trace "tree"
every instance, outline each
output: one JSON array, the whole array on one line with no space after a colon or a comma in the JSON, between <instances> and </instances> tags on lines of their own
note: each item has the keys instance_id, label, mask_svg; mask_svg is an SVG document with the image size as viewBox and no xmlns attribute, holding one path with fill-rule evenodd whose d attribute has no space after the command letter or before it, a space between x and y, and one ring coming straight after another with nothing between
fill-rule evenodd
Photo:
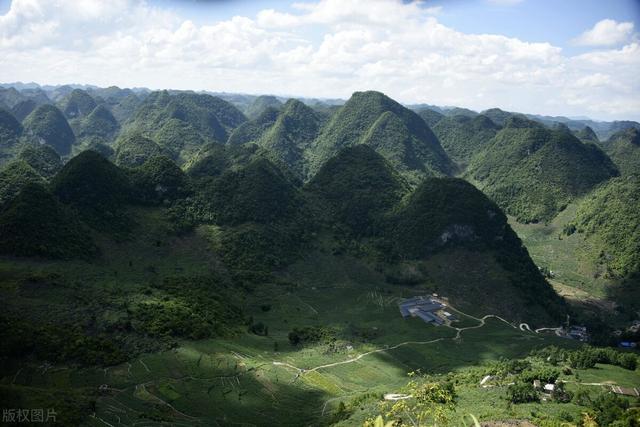
<instances>
[{"instance_id":1,"label":"tree","mask_svg":"<svg viewBox=\"0 0 640 427\"><path fill-rule=\"evenodd\" d=\"M388 415L394 417L399 421L408 418L413 425L428 425L447 424L449 418L455 407L455 391L452 383L446 382L432 382L420 377L416 377L416 373L412 373L408 374L413 378L406 386L405 394L411 395L411 398L397 401L391 408Z\"/></svg>"},{"instance_id":2,"label":"tree","mask_svg":"<svg viewBox=\"0 0 640 427\"><path fill-rule=\"evenodd\" d=\"M538 394L531 383L520 382L515 384L510 385L507 390L507 398L513 403L522 403L535 402L539 400Z\"/></svg>"}]
</instances>

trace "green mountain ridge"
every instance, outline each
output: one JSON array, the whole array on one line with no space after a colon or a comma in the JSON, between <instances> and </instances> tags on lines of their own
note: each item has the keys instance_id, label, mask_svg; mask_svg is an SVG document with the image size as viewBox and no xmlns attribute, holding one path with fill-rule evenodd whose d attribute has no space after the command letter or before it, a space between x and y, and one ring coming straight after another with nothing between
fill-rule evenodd
<instances>
[{"instance_id":1,"label":"green mountain ridge","mask_svg":"<svg viewBox=\"0 0 640 427\"><path fill-rule=\"evenodd\" d=\"M373 144L374 148L405 174L415 183L424 176L437 175L447 175L453 173L453 165L431 130L417 114L378 92L355 92L350 100L336 112L322 130L312 150L307 154L310 175L314 174L326 160L336 154L340 149L357 144Z\"/></svg>"},{"instance_id":2,"label":"green mountain ridge","mask_svg":"<svg viewBox=\"0 0 640 427\"><path fill-rule=\"evenodd\" d=\"M26 117L23 123L24 129L24 133L27 137L34 138L37 143L45 143L52 146L61 156L69 154L75 141L75 136L64 115L59 109L51 105L41 105L33 111L30 115Z\"/></svg>"},{"instance_id":3,"label":"green mountain ridge","mask_svg":"<svg viewBox=\"0 0 640 427\"><path fill-rule=\"evenodd\" d=\"M600 183L619 174L616 167L596 145L582 143L567 130L550 130L537 123L522 118L509 118L504 127L486 147L482 153L472 160L467 175L480 183L480 188L500 205L507 212L523 222L548 221L576 197L585 194Z\"/></svg>"},{"instance_id":4,"label":"green mountain ridge","mask_svg":"<svg viewBox=\"0 0 640 427\"><path fill-rule=\"evenodd\" d=\"M628 128L614 134L606 141L599 144L616 165L619 169L622 175L631 175L640 176L640 130L633 128Z\"/></svg>"},{"instance_id":5,"label":"green mountain ridge","mask_svg":"<svg viewBox=\"0 0 640 427\"><path fill-rule=\"evenodd\" d=\"M485 115L482 114L472 118L465 116L451 116L439 120L433 129L444 149L451 158L463 166L465 165L487 145L501 128Z\"/></svg>"},{"instance_id":6,"label":"green mountain ridge","mask_svg":"<svg viewBox=\"0 0 640 427\"><path fill-rule=\"evenodd\" d=\"M299 101L290 98L283 106L273 125L267 130L262 135L256 142L261 147L268 151L275 159L288 165L299 178L303 178L305 174L304 152L313 146L314 141L320 131L320 119L312 109Z\"/></svg>"}]
</instances>

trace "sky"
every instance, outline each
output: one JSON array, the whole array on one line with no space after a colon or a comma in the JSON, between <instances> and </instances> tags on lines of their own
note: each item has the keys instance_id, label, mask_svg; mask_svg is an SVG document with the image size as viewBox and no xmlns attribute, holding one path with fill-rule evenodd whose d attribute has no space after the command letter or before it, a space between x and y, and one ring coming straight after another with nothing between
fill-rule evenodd
<instances>
[{"instance_id":1,"label":"sky","mask_svg":"<svg viewBox=\"0 0 640 427\"><path fill-rule=\"evenodd\" d=\"M0 0L0 82L74 83L158 89L183 89L346 99L356 90L378 90L405 104L424 103L481 110L496 107L511 111L552 115L585 116L601 120L640 119L640 0L319 0L313 1L253 0Z\"/></svg>"}]
</instances>

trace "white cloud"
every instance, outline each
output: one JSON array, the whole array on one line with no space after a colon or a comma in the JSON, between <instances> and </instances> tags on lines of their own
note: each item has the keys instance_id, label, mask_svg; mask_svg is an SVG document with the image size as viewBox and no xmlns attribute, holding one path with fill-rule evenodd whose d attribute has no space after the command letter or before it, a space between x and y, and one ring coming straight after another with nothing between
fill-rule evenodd
<instances>
[{"instance_id":1,"label":"white cloud","mask_svg":"<svg viewBox=\"0 0 640 427\"><path fill-rule=\"evenodd\" d=\"M0 18L0 81L36 81L42 83L84 82L101 85L144 86L155 88L196 89L346 98L355 90L371 89L380 90L401 101L411 103L423 102L483 109L495 106L518 111L573 115L595 115L602 118L640 118L640 83L636 77L640 68L640 46L635 41L619 48L595 51L572 57L564 54L562 49L549 43L533 43L496 34L466 34L441 24L425 4L388 0L321 0L316 3L296 3L291 14L269 8L260 12L255 17L237 16L227 20L200 25L142 1L116 0L108 3L97 0L70 1L14 0L8 12Z\"/></svg>"},{"instance_id":2,"label":"white cloud","mask_svg":"<svg viewBox=\"0 0 640 427\"><path fill-rule=\"evenodd\" d=\"M610 19L604 19L595 24L593 28L583 33L573 41L576 45L589 46L608 46L617 45L628 42L633 33L634 27L633 22L620 22Z\"/></svg>"}]
</instances>

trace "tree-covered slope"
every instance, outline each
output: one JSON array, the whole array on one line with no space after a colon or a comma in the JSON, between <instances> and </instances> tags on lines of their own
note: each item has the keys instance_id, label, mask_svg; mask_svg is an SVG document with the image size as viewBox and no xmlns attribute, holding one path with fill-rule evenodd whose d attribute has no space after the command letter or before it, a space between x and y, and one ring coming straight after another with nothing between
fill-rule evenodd
<instances>
[{"instance_id":1,"label":"tree-covered slope","mask_svg":"<svg viewBox=\"0 0 640 427\"><path fill-rule=\"evenodd\" d=\"M466 289L453 282L450 288L442 291L470 306L474 298L491 299L491 306L512 318L537 317L537 322L560 318L566 309L563 302L541 275L520 240L507 223L507 219L498 206L465 180L450 178L428 178L411 194L406 202L397 208L391 221L386 242L401 259L423 259L441 252L446 253L456 247L461 247L474 252L491 255L502 269L501 278L487 279L486 286L481 289ZM472 268L485 268L478 266Z\"/></svg>"},{"instance_id":2,"label":"tree-covered slope","mask_svg":"<svg viewBox=\"0 0 640 427\"><path fill-rule=\"evenodd\" d=\"M618 167L622 175L631 175L640 176L640 130L633 128L629 128L618 132L613 135L606 141L601 143L600 145Z\"/></svg>"},{"instance_id":3,"label":"tree-covered slope","mask_svg":"<svg viewBox=\"0 0 640 427\"><path fill-rule=\"evenodd\" d=\"M312 150L307 154L311 176L330 158L345 147L360 144L368 144L390 161L392 165L416 183L422 176L451 174L453 167L452 163L442 148L433 132L417 114L379 92L371 91L367 92L356 92L345 105L338 110L322 130Z\"/></svg>"},{"instance_id":4,"label":"tree-covered slope","mask_svg":"<svg viewBox=\"0 0 640 427\"><path fill-rule=\"evenodd\" d=\"M237 127L246 120L245 116L235 107L222 99L208 95L183 92L171 95L167 90L149 94L137 109L131 120L127 124L127 128L138 130L151 136L169 119L177 119L187 123L194 127L203 137L220 142L226 141L230 131Z\"/></svg>"},{"instance_id":5,"label":"tree-covered slope","mask_svg":"<svg viewBox=\"0 0 640 427\"><path fill-rule=\"evenodd\" d=\"M0 252L5 255L34 257L35 256L50 258L73 258L77 257L86 258L96 253L96 248L93 243L90 232L86 226L80 222L75 213L69 208L61 203L48 191L43 186L31 183L25 186L17 196L0 213Z\"/></svg>"},{"instance_id":6,"label":"tree-covered slope","mask_svg":"<svg viewBox=\"0 0 640 427\"><path fill-rule=\"evenodd\" d=\"M51 146L45 145L27 145L18 154L17 159L23 161L33 168L38 174L45 178L49 178L56 174L62 167L62 162L59 155Z\"/></svg>"},{"instance_id":7,"label":"tree-covered slope","mask_svg":"<svg viewBox=\"0 0 640 427\"><path fill-rule=\"evenodd\" d=\"M154 156L133 171L132 183L138 195L143 201L151 203L168 202L184 197L190 192L188 178L186 174L167 156Z\"/></svg>"},{"instance_id":8,"label":"tree-covered slope","mask_svg":"<svg viewBox=\"0 0 640 427\"><path fill-rule=\"evenodd\" d=\"M483 111L481 114L489 118L491 121L500 126L504 126L508 119L515 117L524 119L527 117L524 115L519 113L515 113L502 110L498 108L493 108Z\"/></svg>"},{"instance_id":9,"label":"tree-covered slope","mask_svg":"<svg viewBox=\"0 0 640 427\"><path fill-rule=\"evenodd\" d=\"M115 150L115 161L119 166L132 167L139 166L152 157L164 154L162 149L157 143L137 132L128 132L130 133L121 134L116 141L114 146Z\"/></svg>"},{"instance_id":10,"label":"tree-covered slope","mask_svg":"<svg viewBox=\"0 0 640 427\"><path fill-rule=\"evenodd\" d=\"M608 273L614 277L622 277L634 274L640 275L640 209L640 176L632 176L615 178L599 187L580 204L575 217L569 230L585 234L588 240L592 242L594 247L600 250L600 254L592 254L598 257L600 261L608 267Z\"/></svg>"},{"instance_id":11,"label":"tree-covered slope","mask_svg":"<svg viewBox=\"0 0 640 427\"><path fill-rule=\"evenodd\" d=\"M81 121L79 125L78 136L79 139L92 140L98 141L101 143L109 143L115 136L119 129L119 125L116 119L108 108L104 105L98 105L83 119Z\"/></svg>"},{"instance_id":12,"label":"tree-covered slope","mask_svg":"<svg viewBox=\"0 0 640 427\"><path fill-rule=\"evenodd\" d=\"M274 124L278 117L280 110L270 107L264 110L255 118L245 122L232 131L227 141L227 144L232 145L239 145L258 141L263 134L268 129Z\"/></svg>"},{"instance_id":13,"label":"tree-covered slope","mask_svg":"<svg viewBox=\"0 0 640 427\"><path fill-rule=\"evenodd\" d=\"M75 141L75 136L64 115L59 109L51 105L41 105L30 114L24 121L24 134L28 137L35 139L36 142L45 143L52 146L62 157L69 154Z\"/></svg>"},{"instance_id":14,"label":"tree-covered slope","mask_svg":"<svg viewBox=\"0 0 640 427\"><path fill-rule=\"evenodd\" d=\"M181 164L185 162L193 156L208 141L194 126L187 122L176 118L172 118L163 122L160 128L154 134L153 139L169 154L171 158Z\"/></svg>"},{"instance_id":15,"label":"tree-covered slope","mask_svg":"<svg viewBox=\"0 0 640 427\"><path fill-rule=\"evenodd\" d=\"M26 99L19 102L12 107L11 111L14 115L20 122L26 118L31 112L37 108L38 104L34 100L30 99Z\"/></svg>"},{"instance_id":16,"label":"tree-covered slope","mask_svg":"<svg viewBox=\"0 0 640 427\"><path fill-rule=\"evenodd\" d=\"M61 109L67 118L71 119L83 117L88 115L96 108L97 104L95 100L85 91L80 89L74 89L61 103Z\"/></svg>"},{"instance_id":17,"label":"tree-covered slope","mask_svg":"<svg viewBox=\"0 0 640 427\"><path fill-rule=\"evenodd\" d=\"M263 113L266 109L271 108L278 110L283 106L282 102L278 100L275 96L269 95L262 95L257 97L246 109L245 114L250 120L256 118Z\"/></svg>"},{"instance_id":18,"label":"tree-covered slope","mask_svg":"<svg viewBox=\"0 0 640 427\"><path fill-rule=\"evenodd\" d=\"M465 165L476 155L491 141L500 128L491 120L486 116L482 114L472 118L465 116L450 116L439 120L433 129L444 149L450 157L461 165Z\"/></svg>"},{"instance_id":19,"label":"tree-covered slope","mask_svg":"<svg viewBox=\"0 0 640 427\"><path fill-rule=\"evenodd\" d=\"M288 165L301 180L305 174L304 151L310 148L318 134L320 127L320 119L312 109L298 100L290 99L284 105L274 124L262 135L257 144L262 147L275 159Z\"/></svg>"},{"instance_id":20,"label":"tree-covered slope","mask_svg":"<svg viewBox=\"0 0 640 427\"><path fill-rule=\"evenodd\" d=\"M15 116L10 112L4 109L0 108L0 142L6 138L16 138L20 136L23 130L22 126Z\"/></svg>"},{"instance_id":21,"label":"tree-covered slope","mask_svg":"<svg viewBox=\"0 0 640 427\"><path fill-rule=\"evenodd\" d=\"M408 185L386 160L369 146L359 145L344 149L336 156L327 161L320 170L305 187L305 191L317 197L322 204L322 210L328 220L334 227L339 224L345 226L348 232L356 236L369 236L378 234L383 230L384 216L394 208L408 191Z\"/></svg>"},{"instance_id":22,"label":"tree-covered slope","mask_svg":"<svg viewBox=\"0 0 640 427\"><path fill-rule=\"evenodd\" d=\"M599 140L596 134L591 127L587 126L584 127L584 128L576 132L575 133L575 134L580 140L584 142L595 143L599 143Z\"/></svg>"},{"instance_id":23,"label":"tree-covered slope","mask_svg":"<svg viewBox=\"0 0 640 427\"><path fill-rule=\"evenodd\" d=\"M14 116L12 113L5 109L0 108L0 164L4 163L5 160L9 160L13 157L15 149L19 142L19 138L23 130L22 126Z\"/></svg>"},{"instance_id":24,"label":"tree-covered slope","mask_svg":"<svg viewBox=\"0 0 640 427\"><path fill-rule=\"evenodd\" d=\"M115 231L121 231L129 228L131 220L124 215L122 208L132 197L132 190L129 178L122 170L99 154L91 150L87 150L72 158L51 181L52 192L64 203L72 206L80 213L84 221L98 230Z\"/></svg>"},{"instance_id":25,"label":"tree-covered slope","mask_svg":"<svg viewBox=\"0 0 640 427\"><path fill-rule=\"evenodd\" d=\"M22 160L10 162L0 169L0 209L18 194L27 184L34 183L44 183L43 178L26 162Z\"/></svg>"},{"instance_id":26,"label":"tree-covered slope","mask_svg":"<svg viewBox=\"0 0 640 427\"><path fill-rule=\"evenodd\" d=\"M430 108L421 108L416 110L416 113L426 122L429 127L433 129L436 124L446 116L441 113Z\"/></svg>"},{"instance_id":27,"label":"tree-covered slope","mask_svg":"<svg viewBox=\"0 0 640 427\"><path fill-rule=\"evenodd\" d=\"M610 160L596 145L582 143L572 134L565 130L550 130L537 123L516 117L508 119L504 127L486 147L484 151L474 159L469 167L468 175L479 183L482 189L508 213L515 216L521 222L549 221L571 201L577 197L583 195L600 183L618 174L614 164Z\"/></svg>"},{"instance_id":28,"label":"tree-covered slope","mask_svg":"<svg viewBox=\"0 0 640 427\"><path fill-rule=\"evenodd\" d=\"M217 223L236 225L247 222L267 223L291 219L300 203L298 189L285 173L267 159L263 158L257 158L241 169L226 171L215 181L204 190L205 200Z\"/></svg>"}]
</instances>

